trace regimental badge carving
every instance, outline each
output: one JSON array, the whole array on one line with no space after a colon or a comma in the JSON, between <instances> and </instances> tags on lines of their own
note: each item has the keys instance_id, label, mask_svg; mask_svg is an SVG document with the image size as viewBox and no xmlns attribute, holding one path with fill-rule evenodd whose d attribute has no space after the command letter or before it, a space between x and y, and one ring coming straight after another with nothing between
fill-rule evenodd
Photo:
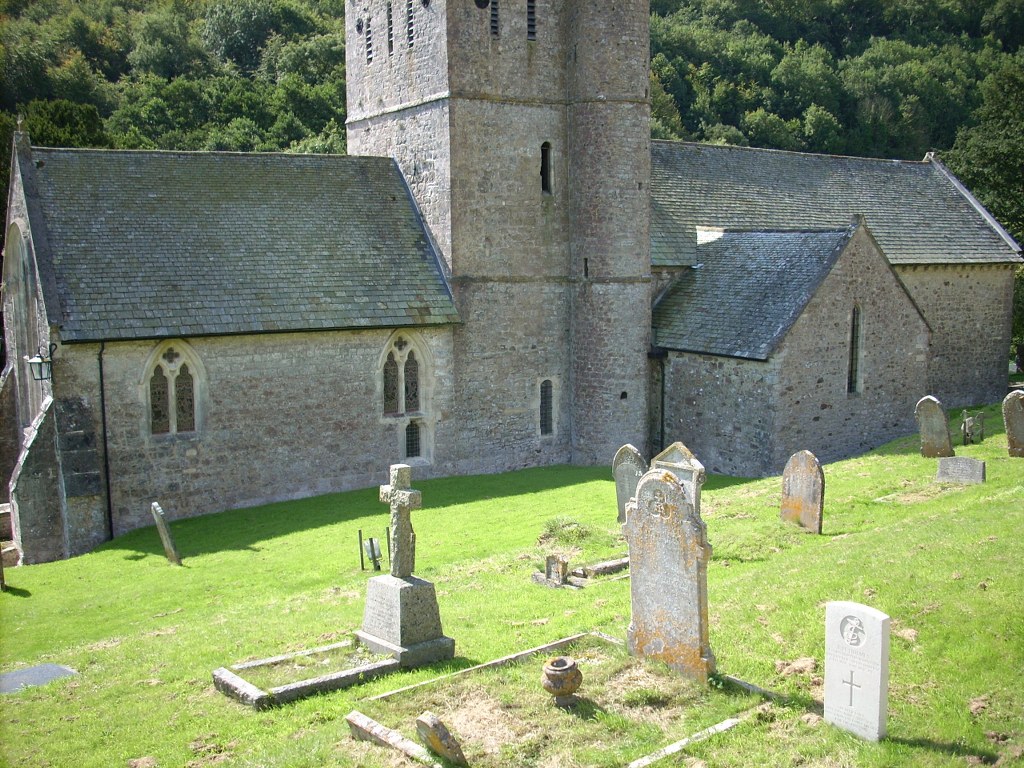
<instances>
[{"instance_id":1,"label":"regimental badge carving","mask_svg":"<svg viewBox=\"0 0 1024 768\"><path fill-rule=\"evenodd\" d=\"M866 637L866 632L862 622L859 618L851 615L844 618L840 624L840 630L843 640L850 646L855 647L859 647L864 644Z\"/></svg>"}]
</instances>

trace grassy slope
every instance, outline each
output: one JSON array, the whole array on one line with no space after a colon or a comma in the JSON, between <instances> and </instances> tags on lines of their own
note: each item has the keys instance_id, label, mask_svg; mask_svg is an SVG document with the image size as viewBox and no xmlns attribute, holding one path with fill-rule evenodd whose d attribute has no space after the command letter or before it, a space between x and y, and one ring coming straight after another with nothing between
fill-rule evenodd
<instances>
[{"instance_id":1,"label":"grassy slope","mask_svg":"<svg viewBox=\"0 0 1024 768\"><path fill-rule=\"evenodd\" d=\"M827 466L824 536L811 536L778 522L779 479L746 482L711 477L704 488L704 514L716 555L709 568L711 639L720 670L787 695L771 714L687 751L715 765L780 764L859 765L964 765L965 754L992 762L1024 744L1024 613L1024 567L1019 542L1024 520L1024 460L1009 460L996 408L990 408L990 435L982 445L958 448L958 454L987 460L988 483L959 488L934 484L935 461L916 456L916 439L902 439L868 456ZM154 528L134 532L74 560L7 571L11 592L0 596L0 671L46 662L70 665L81 675L0 699L0 753L6 766L118 766L148 755L160 766L207 765L256 766L387 765L392 758L349 740L343 718L364 697L432 676L447 667L422 670L258 714L229 701L212 688L210 672L218 666L331 642L360 625L366 577L358 568L356 530L380 536L388 515L372 489L173 523L185 568L167 565ZM594 530L572 559L592 561L625 551L614 521L614 487L606 468L547 468L505 475L417 482L426 506L413 515L418 539L417 574L436 583L446 632L456 639L457 668L593 627L624 637L629 614L629 581L604 582L580 591L543 589L528 582L550 546L536 544L547 522L558 515L573 518ZM895 631L916 630L916 639L893 638L889 741L871 746L829 727L800 720L820 691L809 676L779 677L773 662L811 656L822 662L824 603L838 598L864 602L891 614ZM969 703L983 697L986 708L972 716Z\"/></svg>"}]
</instances>

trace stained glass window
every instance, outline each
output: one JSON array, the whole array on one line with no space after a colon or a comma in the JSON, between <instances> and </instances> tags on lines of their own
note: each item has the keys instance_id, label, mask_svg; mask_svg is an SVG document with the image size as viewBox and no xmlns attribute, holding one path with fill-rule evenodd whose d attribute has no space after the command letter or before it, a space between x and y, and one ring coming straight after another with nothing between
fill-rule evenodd
<instances>
[{"instance_id":1,"label":"stained glass window","mask_svg":"<svg viewBox=\"0 0 1024 768\"><path fill-rule=\"evenodd\" d=\"M193 378L186 364L182 364L174 381L175 387L176 421L176 432L195 431L195 403Z\"/></svg>"},{"instance_id":2,"label":"stained glass window","mask_svg":"<svg viewBox=\"0 0 1024 768\"><path fill-rule=\"evenodd\" d=\"M417 421L412 421L407 425L405 433L405 454L406 458L410 458L419 457L421 453L420 426Z\"/></svg>"},{"instance_id":3,"label":"stained glass window","mask_svg":"<svg viewBox=\"0 0 1024 768\"><path fill-rule=\"evenodd\" d=\"M400 411L399 400L399 383L398 366L393 353L389 353L388 357L385 363L383 373L383 410L385 414L398 414Z\"/></svg>"},{"instance_id":4,"label":"stained glass window","mask_svg":"<svg viewBox=\"0 0 1024 768\"><path fill-rule=\"evenodd\" d=\"M404 399L406 412L415 412L420 409L419 396L419 377L418 364L414 354L411 350L404 365L404 377L405 395Z\"/></svg>"}]
</instances>

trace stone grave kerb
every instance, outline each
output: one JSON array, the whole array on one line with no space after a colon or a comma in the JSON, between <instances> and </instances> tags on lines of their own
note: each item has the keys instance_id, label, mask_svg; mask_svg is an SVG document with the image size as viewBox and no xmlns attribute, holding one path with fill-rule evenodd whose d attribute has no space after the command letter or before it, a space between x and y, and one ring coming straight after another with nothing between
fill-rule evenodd
<instances>
[{"instance_id":1,"label":"stone grave kerb","mask_svg":"<svg viewBox=\"0 0 1024 768\"><path fill-rule=\"evenodd\" d=\"M711 547L707 541L706 527L684 484L669 470L653 468L641 478L634 497L628 504L623 532L629 545L630 564L631 616L627 639L630 653L635 656L658 659L685 676L705 683L715 670L715 660L709 644L707 589L707 564L711 557Z\"/></svg>"},{"instance_id":2,"label":"stone grave kerb","mask_svg":"<svg viewBox=\"0 0 1024 768\"><path fill-rule=\"evenodd\" d=\"M647 463L637 448L630 444L625 444L617 451L612 462L612 474L615 481L618 513L617 521L621 524L625 521L625 510L627 502L634 496L638 481L648 469Z\"/></svg>"},{"instance_id":3,"label":"stone grave kerb","mask_svg":"<svg viewBox=\"0 0 1024 768\"><path fill-rule=\"evenodd\" d=\"M408 578L415 569L415 534L411 522L411 510L422 508L422 493L411 488L412 474L411 466L403 464L391 465L389 472L389 483L379 487L379 498L381 502L389 504L391 515L390 525L391 547L391 575L400 578Z\"/></svg>"},{"instance_id":4,"label":"stone grave kerb","mask_svg":"<svg viewBox=\"0 0 1024 768\"><path fill-rule=\"evenodd\" d=\"M701 488L705 481L706 477L705 467L687 447L682 442L676 441L651 459L650 469L662 469L667 470L674 474L687 490L687 494L695 509L700 510L700 498Z\"/></svg>"}]
</instances>

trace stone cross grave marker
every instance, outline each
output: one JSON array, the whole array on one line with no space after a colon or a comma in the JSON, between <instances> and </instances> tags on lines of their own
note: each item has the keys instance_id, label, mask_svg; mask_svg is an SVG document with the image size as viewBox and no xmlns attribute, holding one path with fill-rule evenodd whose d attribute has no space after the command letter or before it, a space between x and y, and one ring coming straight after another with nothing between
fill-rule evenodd
<instances>
[{"instance_id":1,"label":"stone cross grave marker","mask_svg":"<svg viewBox=\"0 0 1024 768\"><path fill-rule=\"evenodd\" d=\"M930 458L949 456L954 455L946 416L941 404L937 399L931 396L925 396L919 400L915 408L915 414L919 429L921 444L921 455Z\"/></svg>"},{"instance_id":2,"label":"stone cross grave marker","mask_svg":"<svg viewBox=\"0 0 1024 768\"><path fill-rule=\"evenodd\" d=\"M976 484L985 482L986 476L986 465L984 461L966 457L943 457L939 459L936 478L936 482L943 482L965 484Z\"/></svg>"},{"instance_id":3,"label":"stone cross grave marker","mask_svg":"<svg viewBox=\"0 0 1024 768\"><path fill-rule=\"evenodd\" d=\"M965 408L962 413L960 429L963 445L983 442L985 434L984 412L979 411L972 417Z\"/></svg>"},{"instance_id":4,"label":"stone cross grave marker","mask_svg":"<svg viewBox=\"0 0 1024 768\"><path fill-rule=\"evenodd\" d=\"M411 489L412 467L404 464L395 464L390 467L390 483L380 486L379 501L390 504L391 516L390 532L391 538L391 575L401 579L411 576L415 568L415 534L411 522L411 510L422 508L422 492Z\"/></svg>"},{"instance_id":5,"label":"stone cross grave marker","mask_svg":"<svg viewBox=\"0 0 1024 768\"><path fill-rule=\"evenodd\" d=\"M707 589L707 564L711 557L711 547L707 541L705 525L684 484L670 471L654 468L644 475L637 486L635 498L629 501L623 531L629 544L632 613L628 633L628 648L631 655L661 660L685 676L705 683L715 669L715 660L709 644Z\"/></svg>"},{"instance_id":6,"label":"stone cross grave marker","mask_svg":"<svg viewBox=\"0 0 1024 768\"><path fill-rule=\"evenodd\" d=\"M454 640L443 635L434 583L412 576L415 563L415 536L411 524L410 511L421 507L421 492L411 489L411 467L402 463L390 466L389 484L380 486L380 500L390 505L391 515L392 564L390 574L369 578L362 629L355 632L359 642L375 653L389 654L407 668L454 657Z\"/></svg>"},{"instance_id":7,"label":"stone cross grave marker","mask_svg":"<svg viewBox=\"0 0 1024 768\"><path fill-rule=\"evenodd\" d=\"M889 670L890 617L874 608L853 602L833 601L826 605L825 637L825 693L824 714L825 720L867 740L878 741L886 735Z\"/></svg>"},{"instance_id":8,"label":"stone cross grave marker","mask_svg":"<svg viewBox=\"0 0 1024 768\"><path fill-rule=\"evenodd\" d=\"M612 462L612 472L615 482L619 524L625 522L625 510L626 504L635 493L637 484L642 476L648 469L646 461L637 449L632 444L626 444L617 451Z\"/></svg>"},{"instance_id":9,"label":"stone cross grave marker","mask_svg":"<svg viewBox=\"0 0 1024 768\"><path fill-rule=\"evenodd\" d=\"M165 553L166 558L173 564L182 565L180 555L176 548L168 526L164 517L164 513L159 503L153 502L151 505L151 510Z\"/></svg>"},{"instance_id":10,"label":"stone cross grave marker","mask_svg":"<svg viewBox=\"0 0 1024 768\"><path fill-rule=\"evenodd\" d=\"M705 480L705 467L683 443L677 441L665 449L651 460L650 468L666 469L672 472L684 486L694 507L699 510L701 487Z\"/></svg>"},{"instance_id":11,"label":"stone cross grave marker","mask_svg":"<svg viewBox=\"0 0 1024 768\"><path fill-rule=\"evenodd\" d=\"M1024 457L1024 390L1014 390L1007 395L1002 404L1002 411L1008 446L1009 456L1014 457Z\"/></svg>"},{"instance_id":12,"label":"stone cross grave marker","mask_svg":"<svg viewBox=\"0 0 1024 768\"><path fill-rule=\"evenodd\" d=\"M795 523L818 534L822 532L822 517L825 479L820 464L814 454L805 450L792 455L784 468L781 510L780 515L782 520Z\"/></svg>"}]
</instances>

